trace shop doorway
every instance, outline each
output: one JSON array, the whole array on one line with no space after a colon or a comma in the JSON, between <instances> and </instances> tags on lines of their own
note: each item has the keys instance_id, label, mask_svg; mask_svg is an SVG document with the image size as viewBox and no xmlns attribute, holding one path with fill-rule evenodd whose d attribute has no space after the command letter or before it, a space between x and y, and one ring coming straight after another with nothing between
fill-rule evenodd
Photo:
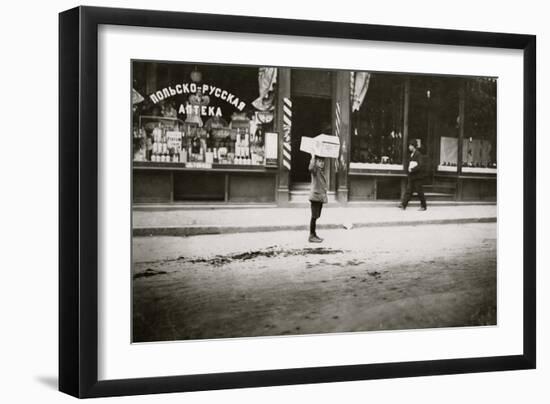
<instances>
[{"instance_id":1,"label":"shop doorway","mask_svg":"<svg viewBox=\"0 0 550 404\"><path fill-rule=\"evenodd\" d=\"M293 99L293 114L291 138L292 151L291 154L291 170L290 174L291 184L307 183L311 180L308 168L310 157L307 153L300 151L301 136L314 137L322 133L331 134L331 99L318 97L306 96L295 96Z\"/></svg>"}]
</instances>

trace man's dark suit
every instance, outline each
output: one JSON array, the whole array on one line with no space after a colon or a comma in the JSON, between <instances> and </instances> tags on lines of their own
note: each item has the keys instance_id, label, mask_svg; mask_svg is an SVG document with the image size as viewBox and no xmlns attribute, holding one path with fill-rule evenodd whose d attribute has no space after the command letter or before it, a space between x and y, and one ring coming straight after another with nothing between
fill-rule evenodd
<instances>
[{"instance_id":1,"label":"man's dark suit","mask_svg":"<svg viewBox=\"0 0 550 404\"><path fill-rule=\"evenodd\" d=\"M428 164L427 165L426 158L417 150L415 150L410 157L409 164L410 165L412 161L418 164L407 172L408 176L407 188L400 206L406 208L411 198L412 194L416 192L420 200L422 209L427 207L426 201L423 190L423 185L426 180Z\"/></svg>"}]
</instances>

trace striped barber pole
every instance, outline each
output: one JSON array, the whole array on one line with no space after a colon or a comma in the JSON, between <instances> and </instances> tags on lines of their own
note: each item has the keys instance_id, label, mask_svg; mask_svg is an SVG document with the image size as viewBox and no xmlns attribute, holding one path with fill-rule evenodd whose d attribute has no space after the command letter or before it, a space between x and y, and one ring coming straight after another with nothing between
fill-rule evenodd
<instances>
[{"instance_id":1,"label":"striped barber pole","mask_svg":"<svg viewBox=\"0 0 550 404\"><path fill-rule=\"evenodd\" d=\"M356 72L352 71L350 73L350 101L353 102L354 91L355 87L355 73Z\"/></svg>"},{"instance_id":2,"label":"striped barber pole","mask_svg":"<svg viewBox=\"0 0 550 404\"><path fill-rule=\"evenodd\" d=\"M291 138L292 116L292 101L288 98L285 97L283 100L283 129L284 133L283 140L283 164L289 171L291 168Z\"/></svg>"},{"instance_id":3,"label":"striped barber pole","mask_svg":"<svg viewBox=\"0 0 550 404\"><path fill-rule=\"evenodd\" d=\"M343 147L341 135L341 111L340 102L336 101L335 114L335 134L338 138L340 141L341 145L340 152L342 148ZM335 161L335 166L337 172L339 169L340 162L340 158Z\"/></svg>"},{"instance_id":4,"label":"striped barber pole","mask_svg":"<svg viewBox=\"0 0 550 404\"><path fill-rule=\"evenodd\" d=\"M335 119L336 119L335 126L335 133L338 138L340 138L341 118L341 111L340 102L336 102Z\"/></svg>"}]
</instances>

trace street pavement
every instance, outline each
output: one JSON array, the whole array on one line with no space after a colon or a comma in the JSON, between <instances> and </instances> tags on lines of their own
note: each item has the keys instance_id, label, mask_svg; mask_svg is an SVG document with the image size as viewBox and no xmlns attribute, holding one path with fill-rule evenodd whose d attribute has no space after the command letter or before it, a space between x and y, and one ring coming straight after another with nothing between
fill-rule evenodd
<instances>
[{"instance_id":1,"label":"street pavement","mask_svg":"<svg viewBox=\"0 0 550 404\"><path fill-rule=\"evenodd\" d=\"M301 230L306 230L309 224L310 212L309 207L286 208L275 207L263 208L252 208L243 209L214 208L210 209L180 209L160 210L139 208L133 210L133 236L186 236L190 235ZM334 229L366 227L397 226L415 224L437 224L495 222L497 217L497 208L496 204L462 205L451 206L443 205L434 205L429 207L427 211L418 211L418 206L412 205L405 211L399 210L397 204L390 206L324 206L321 217L318 221L318 229Z\"/></svg>"},{"instance_id":2,"label":"street pavement","mask_svg":"<svg viewBox=\"0 0 550 404\"><path fill-rule=\"evenodd\" d=\"M318 231L325 240L322 244L307 243L307 231L288 231L207 235L187 237L133 237L133 338L134 342L244 337L469 326L490 326L496 324L496 223L471 223L467 224L421 225L355 228Z\"/></svg>"}]
</instances>

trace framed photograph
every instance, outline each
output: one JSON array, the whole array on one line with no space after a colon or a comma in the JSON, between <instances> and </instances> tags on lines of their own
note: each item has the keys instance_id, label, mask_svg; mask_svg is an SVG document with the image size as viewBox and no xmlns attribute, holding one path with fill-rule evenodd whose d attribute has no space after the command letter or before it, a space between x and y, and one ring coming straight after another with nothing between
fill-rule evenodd
<instances>
[{"instance_id":1,"label":"framed photograph","mask_svg":"<svg viewBox=\"0 0 550 404\"><path fill-rule=\"evenodd\" d=\"M59 389L81 398L525 369L536 368L535 219L536 37L525 35L157 11L79 7L59 14L60 268Z\"/></svg>"}]
</instances>

